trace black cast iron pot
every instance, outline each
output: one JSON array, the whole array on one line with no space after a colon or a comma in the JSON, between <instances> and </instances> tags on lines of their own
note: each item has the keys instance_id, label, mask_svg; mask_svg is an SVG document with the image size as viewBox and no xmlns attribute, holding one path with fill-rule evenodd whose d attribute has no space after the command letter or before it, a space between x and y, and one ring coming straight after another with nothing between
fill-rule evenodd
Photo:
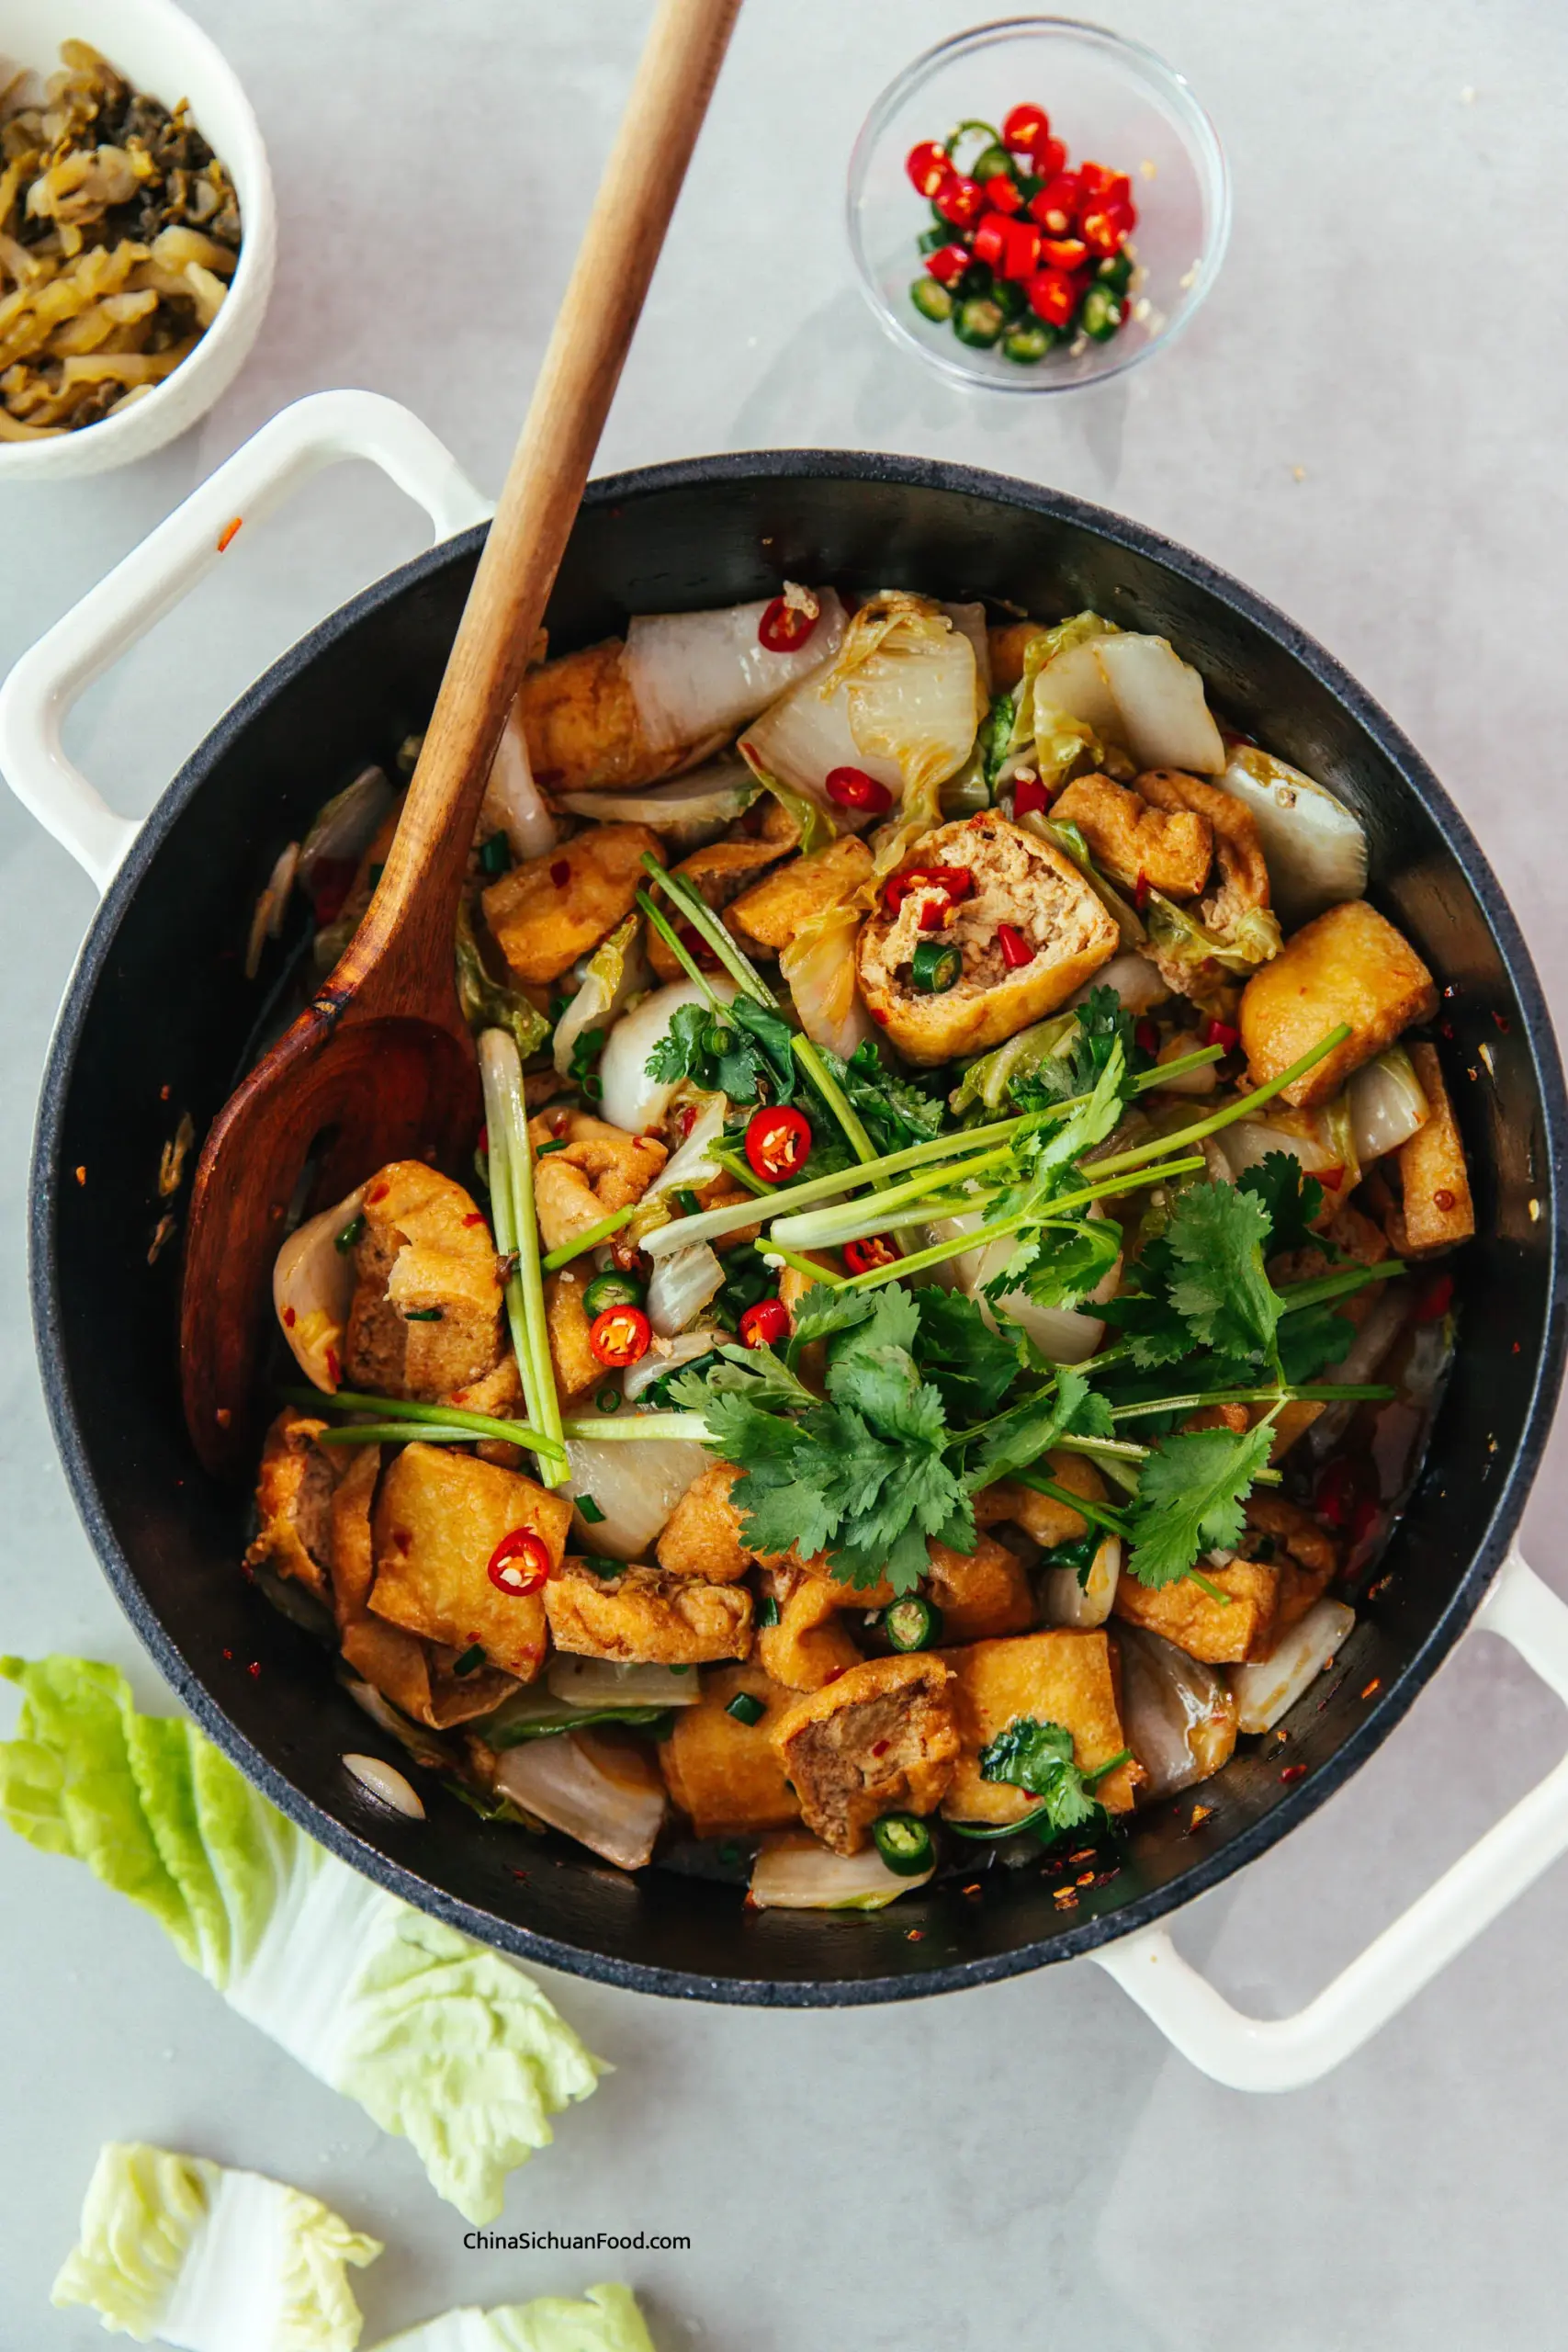
<instances>
[{"instance_id":1,"label":"black cast iron pot","mask_svg":"<svg viewBox=\"0 0 1568 2352\"><path fill-rule=\"evenodd\" d=\"M79 1507L116 1592L162 1669L204 1727L287 1814L359 1869L461 1928L522 1957L662 1994L774 2005L872 2001L975 1984L1083 1952L1173 1909L1266 1849L1348 1779L1400 1719L1474 1612L1518 1520L1556 1398L1562 1346L1562 1287L1554 1249L1565 1105L1559 1060L1536 976L1510 911L1473 839L1414 748L1332 660L1271 607L1198 559L1120 517L1030 485L949 465L867 456L787 451L684 462L600 481L589 491L548 614L556 650L618 631L633 613L718 605L773 593L783 577L1001 599L1042 617L1090 605L1126 626L1168 635L1203 672L1218 706L1273 750L1329 784L1360 813L1371 836L1372 891L1445 985L1447 1057L1474 1173L1480 1238L1456 1262L1462 1340L1427 1464L1325 1703L1292 1737L1303 1777L1282 1786L1277 1764L1241 1753L1209 1790L1214 1815L1193 1835L1179 1799L1137 1815L1122 1872L1062 1917L1038 1871L987 1871L980 1902L935 1887L877 1916L744 1911L737 1891L650 1868L634 1878L601 1865L568 1841L486 1825L437 1789L423 1825L390 1818L358 1792L340 1758L380 1740L333 1682L327 1657L238 1574L248 1498L205 1477L186 1442L175 1375L177 1250L148 1263L160 1151L184 1107L202 1132L248 1061L259 993L240 968L250 910L278 851L358 766L392 757L431 707L483 535L474 529L398 571L326 621L251 689L175 779L122 865L90 930L51 1053L38 1131L32 1197L32 1283L39 1345L54 1428Z\"/></svg>"}]
</instances>

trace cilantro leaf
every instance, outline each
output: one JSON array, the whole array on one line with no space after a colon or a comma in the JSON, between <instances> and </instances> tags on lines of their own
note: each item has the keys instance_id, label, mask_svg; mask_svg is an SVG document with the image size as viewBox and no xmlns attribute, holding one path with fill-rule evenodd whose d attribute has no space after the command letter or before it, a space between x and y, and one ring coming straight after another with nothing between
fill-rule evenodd
<instances>
[{"instance_id":1,"label":"cilantro leaf","mask_svg":"<svg viewBox=\"0 0 1568 2352\"><path fill-rule=\"evenodd\" d=\"M647 1074L662 1083L675 1084L685 1079L705 1091L722 1091L735 1101L790 1101L796 1088L797 1073L788 1024L778 1012L741 994L716 1013L703 1003L680 1006L646 1062Z\"/></svg>"},{"instance_id":2,"label":"cilantro leaf","mask_svg":"<svg viewBox=\"0 0 1568 2352\"><path fill-rule=\"evenodd\" d=\"M1041 1108L1093 1091L1117 1046L1121 1046L1118 1093L1125 1098L1131 1079L1149 1060L1135 1045L1134 1018L1111 989L1103 986L1093 989L1077 1013L1077 1025L1065 1048L1040 1061L1012 1082L1009 1091L1019 1110Z\"/></svg>"},{"instance_id":3,"label":"cilantro leaf","mask_svg":"<svg viewBox=\"0 0 1568 2352\"><path fill-rule=\"evenodd\" d=\"M941 1393L951 1418L982 1419L994 1412L1020 1373L1019 1352L1007 1338L990 1329L975 1300L931 1283L914 1294L919 1312L919 1327L916 1352L923 1369Z\"/></svg>"},{"instance_id":4,"label":"cilantro leaf","mask_svg":"<svg viewBox=\"0 0 1568 2352\"><path fill-rule=\"evenodd\" d=\"M1071 1367L1060 1367L1053 1384L1023 1396L980 1432L967 1457L964 1482L971 1494L1033 1464L1065 1435L1111 1437L1114 1429L1108 1403L1090 1387L1085 1376Z\"/></svg>"},{"instance_id":5,"label":"cilantro leaf","mask_svg":"<svg viewBox=\"0 0 1568 2352\"><path fill-rule=\"evenodd\" d=\"M1286 1383L1297 1386L1316 1378L1321 1373L1341 1363L1356 1336L1356 1327L1329 1302L1322 1302L1282 1316L1278 1333L1280 1367Z\"/></svg>"},{"instance_id":6,"label":"cilantro leaf","mask_svg":"<svg viewBox=\"0 0 1568 2352\"><path fill-rule=\"evenodd\" d=\"M1257 1195L1221 1182L1190 1186L1178 1197L1165 1238L1176 1266L1168 1283L1169 1305L1187 1323L1194 1340L1225 1353L1271 1357L1282 1302L1263 1271L1263 1248L1269 1232L1268 1214Z\"/></svg>"},{"instance_id":7,"label":"cilantro leaf","mask_svg":"<svg viewBox=\"0 0 1568 2352\"><path fill-rule=\"evenodd\" d=\"M847 1062L826 1047L818 1047L823 1062L859 1116L876 1149L883 1154L933 1138L942 1130L943 1098L928 1093L915 1084L888 1071L882 1064L874 1040L863 1040Z\"/></svg>"},{"instance_id":8,"label":"cilantro leaf","mask_svg":"<svg viewBox=\"0 0 1568 2352\"><path fill-rule=\"evenodd\" d=\"M1122 1228L1110 1217L1048 1223L1021 1234L1010 1260L985 1286L985 1295L995 1303L1004 1301L1008 1293L1021 1290L1032 1302L1043 1307L1074 1307L1099 1287L1122 1251Z\"/></svg>"},{"instance_id":9,"label":"cilantro leaf","mask_svg":"<svg viewBox=\"0 0 1568 2352\"><path fill-rule=\"evenodd\" d=\"M1016 1787L1043 1801L1041 1814L1032 1818L1041 1827L1057 1833L1080 1826L1101 1811L1089 1792L1082 1771L1075 1763L1072 1734L1061 1725L1023 1715L1013 1720L981 1750L978 1760L981 1779Z\"/></svg>"},{"instance_id":10,"label":"cilantro leaf","mask_svg":"<svg viewBox=\"0 0 1568 2352\"><path fill-rule=\"evenodd\" d=\"M1132 1549L1126 1566L1145 1586L1157 1589L1184 1577L1204 1553L1216 1548L1234 1549L1244 1529L1244 1503L1259 1471L1267 1464L1275 1432L1269 1422L1239 1434L1218 1429L1166 1437L1144 1463L1131 1515Z\"/></svg>"},{"instance_id":11,"label":"cilantro leaf","mask_svg":"<svg viewBox=\"0 0 1568 2352\"><path fill-rule=\"evenodd\" d=\"M854 1291L820 1281L810 1285L792 1311L792 1354L804 1345L867 1321L872 1315L875 1293Z\"/></svg>"},{"instance_id":12,"label":"cilantro leaf","mask_svg":"<svg viewBox=\"0 0 1568 2352\"><path fill-rule=\"evenodd\" d=\"M981 759L984 780L988 786L994 786L1008 751L1016 712L1018 697L1016 693L1007 692L995 696L986 719L981 723L976 741Z\"/></svg>"},{"instance_id":13,"label":"cilantro leaf","mask_svg":"<svg viewBox=\"0 0 1568 2352\"><path fill-rule=\"evenodd\" d=\"M656 1044L646 1063L646 1074L660 1083L675 1084L687 1078L694 1078L703 1067L706 1051L705 1041L712 1017L705 1004L681 1005L672 1014L667 1030Z\"/></svg>"},{"instance_id":14,"label":"cilantro leaf","mask_svg":"<svg viewBox=\"0 0 1568 2352\"><path fill-rule=\"evenodd\" d=\"M1318 1239L1310 1228L1324 1202L1323 1188L1316 1179L1307 1174L1292 1154L1271 1151L1259 1162L1247 1169L1239 1178L1239 1189L1256 1196L1263 1206L1269 1223L1269 1254L1312 1247Z\"/></svg>"}]
</instances>

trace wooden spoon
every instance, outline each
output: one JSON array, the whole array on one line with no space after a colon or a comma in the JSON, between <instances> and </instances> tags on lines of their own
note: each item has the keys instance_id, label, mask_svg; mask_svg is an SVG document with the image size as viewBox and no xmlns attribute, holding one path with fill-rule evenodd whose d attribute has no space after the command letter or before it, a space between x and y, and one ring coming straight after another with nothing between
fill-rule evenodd
<instances>
[{"instance_id":1,"label":"wooden spoon","mask_svg":"<svg viewBox=\"0 0 1568 2352\"><path fill-rule=\"evenodd\" d=\"M386 868L357 935L313 1001L244 1081L210 1128L196 1173L187 1225L181 1322L183 1397L192 1442L209 1470L232 1472L254 1459L253 1379L269 1304L270 1271L301 1175L314 1152L316 1202L339 1198L388 1159L418 1156L456 1168L472 1148L481 1114L475 1052L456 993L454 940L460 893L486 778L558 571L617 381L739 6L739 0L661 0L471 588Z\"/></svg>"}]
</instances>

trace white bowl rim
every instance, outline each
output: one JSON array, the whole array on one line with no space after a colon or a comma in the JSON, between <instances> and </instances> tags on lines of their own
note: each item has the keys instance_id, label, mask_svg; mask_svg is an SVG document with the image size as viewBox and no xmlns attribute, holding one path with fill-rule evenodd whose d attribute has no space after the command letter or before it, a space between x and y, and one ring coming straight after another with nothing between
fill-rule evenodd
<instances>
[{"instance_id":1,"label":"white bowl rim","mask_svg":"<svg viewBox=\"0 0 1568 2352\"><path fill-rule=\"evenodd\" d=\"M39 460L92 442L92 471L108 470L145 453L149 419L169 404L164 396L177 385L188 403L194 376L226 357L230 342L247 331L245 295L276 239L276 201L265 147L258 120L238 74L209 33L173 0L137 0L146 17L163 18L187 50L199 53L212 76L228 84L239 139L229 138L221 159L239 186L234 156L236 145L244 150L243 171L251 185L243 200L243 241L229 297L216 320L181 366L130 407L76 431L38 442L0 442L0 479L55 471ZM67 28L60 37L71 40L69 0L63 0L60 14ZM134 440L122 458L115 454L119 443ZM204 411L198 406L186 421L193 424ZM51 65L34 66L33 70L48 73Z\"/></svg>"},{"instance_id":2,"label":"white bowl rim","mask_svg":"<svg viewBox=\"0 0 1568 2352\"><path fill-rule=\"evenodd\" d=\"M1088 391L1130 371L1175 342L1196 315L1216 278L1228 245L1233 215L1229 169L1216 127L1188 79L1159 52L1140 40L1088 20L1052 14L995 18L943 39L921 52L886 85L872 103L852 149L846 205L846 228L861 290L883 329L900 348L916 352L928 365L969 390L1025 397ZM897 104L945 58L1013 35L1071 36L1129 60L1176 94L1212 174L1215 198L1214 220L1200 278L1179 316L1139 345L1089 374L1071 379L1042 373L1010 378L987 376L912 332L882 296L860 232L858 200L872 148Z\"/></svg>"}]
</instances>

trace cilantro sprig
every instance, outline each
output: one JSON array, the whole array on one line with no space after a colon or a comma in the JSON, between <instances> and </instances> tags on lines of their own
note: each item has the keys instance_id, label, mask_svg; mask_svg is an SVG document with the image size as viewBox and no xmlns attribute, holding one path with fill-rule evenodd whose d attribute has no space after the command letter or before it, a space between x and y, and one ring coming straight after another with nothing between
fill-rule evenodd
<instances>
[{"instance_id":1,"label":"cilantro sprig","mask_svg":"<svg viewBox=\"0 0 1568 2352\"><path fill-rule=\"evenodd\" d=\"M1093 1823L1101 1826L1108 1816L1090 1792L1095 1786L1131 1757L1125 1748L1095 1770L1086 1773L1075 1761L1073 1735L1064 1725L1020 1715L981 1749L977 1762L982 1780L1013 1786L1041 1800L1034 1809L1015 1822L982 1828L954 1823L950 1826L968 1839L988 1842L1032 1831L1044 1842Z\"/></svg>"}]
</instances>

